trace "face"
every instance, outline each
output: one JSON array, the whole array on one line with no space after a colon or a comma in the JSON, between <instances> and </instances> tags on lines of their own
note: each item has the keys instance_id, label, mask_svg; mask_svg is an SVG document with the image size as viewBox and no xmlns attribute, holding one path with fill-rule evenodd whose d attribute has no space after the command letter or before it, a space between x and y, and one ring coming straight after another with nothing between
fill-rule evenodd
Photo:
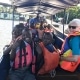
<instances>
[{"instance_id":1,"label":"face","mask_svg":"<svg viewBox=\"0 0 80 80\"><path fill-rule=\"evenodd\" d=\"M42 39L42 40L44 44L44 45L48 45L48 44L52 43L53 39L51 34L49 33L44 33Z\"/></svg>"},{"instance_id":2,"label":"face","mask_svg":"<svg viewBox=\"0 0 80 80\"><path fill-rule=\"evenodd\" d=\"M25 31L27 30L23 30L22 33L22 38L25 42L30 43L32 42L32 35L30 31L29 30Z\"/></svg>"},{"instance_id":3,"label":"face","mask_svg":"<svg viewBox=\"0 0 80 80\"><path fill-rule=\"evenodd\" d=\"M40 23L38 23L35 25L36 29L39 29L40 27Z\"/></svg>"},{"instance_id":4,"label":"face","mask_svg":"<svg viewBox=\"0 0 80 80\"><path fill-rule=\"evenodd\" d=\"M79 31L80 31L80 27L78 26L79 27L73 26L69 26L68 29L69 27L69 32L72 33Z\"/></svg>"},{"instance_id":5,"label":"face","mask_svg":"<svg viewBox=\"0 0 80 80\"><path fill-rule=\"evenodd\" d=\"M20 34L18 29L16 28L14 28L12 32L12 39L16 39Z\"/></svg>"}]
</instances>

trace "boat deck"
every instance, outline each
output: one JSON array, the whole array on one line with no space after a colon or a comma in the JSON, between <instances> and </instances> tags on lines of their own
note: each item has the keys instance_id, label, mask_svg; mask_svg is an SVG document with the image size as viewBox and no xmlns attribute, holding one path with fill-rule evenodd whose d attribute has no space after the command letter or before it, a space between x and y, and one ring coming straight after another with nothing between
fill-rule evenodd
<instances>
[{"instance_id":1,"label":"boat deck","mask_svg":"<svg viewBox=\"0 0 80 80\"><path fill-rule=\"evenodd\" d=\"M55 77L51 77L50 74L43 75L41 76L42 75L37 76L37 80L80 80L80 73L78 72L71 73L63 70L59 70L58 72L57 70Z\"/></svg>"}]
</instances>

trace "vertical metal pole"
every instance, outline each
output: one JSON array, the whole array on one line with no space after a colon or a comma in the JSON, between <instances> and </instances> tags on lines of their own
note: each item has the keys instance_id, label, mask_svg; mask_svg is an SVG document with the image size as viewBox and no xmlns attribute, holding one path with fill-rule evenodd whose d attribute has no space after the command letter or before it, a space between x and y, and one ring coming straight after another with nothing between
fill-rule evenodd
<instances>
[{"instance_id":1,"label":"vertical metal pole","mask_svg":"<svg viewBox=\"0 0 80 80\"><path fill-rule=\"evenodd\" d=\"M64 38L64 30L65 18L65 13L66 9L64 9L64 13L63 24L63 40Z\"/></svg>"},{"instance_id":2,"label":"vertical metal pole","mask_svg":"<svg viewBox=\"0 0 80 80\"><path fill-rule=\"evenodd\" d=\"M9 7L9 18L11 21L10 16L10 11L11 7Z\"/></svg>"},{"instance_id":3,"label":"vertical metal pole","mask_svg":"<svg viewBox=\"0 0 80 80\"><path fill-rule=\"evenodd\" d=\"M67 13L66 24L68 23L69 16L69 12Z\"/></svg>"},{"instance_id":4,"label":"vertical metal pole","mask_svg":"<svg viewBox=\"0 0 80 80\"><path fill-rule=\"evenodd\" d=\"M51 15L51 25L53 21L53 15Z\"/></svg>"},{"instance_id":5,"label":"vertical metal pole","mask_svg":"<svg viewBox=\"0 0 80 80\"><path fill-rule=\"evenodd\" d=\"M13 10L12 17L12 30L14 26L14 18L15 6L13 6Z\"/></svg>"},{"instance_id":6,"label":"vertical metal pole","mask_svg":"<svg viewBox=\"0 0 80 80\"><path fill-rule=\"evenodd\" d=\"M19 24L20 22L20 12L19 14Z\"/></svg>"}]
</instances>

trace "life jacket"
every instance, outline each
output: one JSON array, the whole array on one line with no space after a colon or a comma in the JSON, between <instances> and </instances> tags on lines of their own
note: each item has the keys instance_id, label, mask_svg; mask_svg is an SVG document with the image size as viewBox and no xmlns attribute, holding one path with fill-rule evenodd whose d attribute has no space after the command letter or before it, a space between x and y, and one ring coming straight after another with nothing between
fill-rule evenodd
<instances>
[{"instance_id":1,"label":"life jacket","mask_svg":"<svg viewBox=\"0 0 80 80\"><path fill-rule=\"evenodd\" d=\"M41 41L40 45L42 49L44 58L44 63L42 67L39 71L38 74L43 74L48 73L57 67L59 62L59 54L55 51L52 53L47 50L42 42Z\"/></svg>"},{"instance_id":2,"label":"life jacket","mask_svg":"<svg viewBox=\"0 0 80 80\"><path fill-rule=\"evenodd\" d=\"M32 61L33 57L32 59L33 55L32 57L32 51L30 45L27 43L25 43L26 48L25 46L25 53L22 49L21 51L23 52L21 54L20 51L19 46L16 51L16 55L15 59L13 63L13 69L17 69L25 67L29 67L31 65Z\"/></svg>"},{"instance_id":3,"label":"life jacket","mask_svg":"<svg viewBox=\"0 0 80 80\"><path fill-rule=\"evenodd\" d=\"M69 55L69 57L72 56L72 51L69 46L68 42L70 37L73 36L79 36L80 34L79 32L75 32L77 33L71 34L65 39L65 40L62 46L61 52L65 54L63 54L64 57L68 57ZM77 62L62 61L60 63L60 67L65 70L72 72L74 72L77 68L80 63L80 57L79 57Z\"/></svg>"}]
</instances>

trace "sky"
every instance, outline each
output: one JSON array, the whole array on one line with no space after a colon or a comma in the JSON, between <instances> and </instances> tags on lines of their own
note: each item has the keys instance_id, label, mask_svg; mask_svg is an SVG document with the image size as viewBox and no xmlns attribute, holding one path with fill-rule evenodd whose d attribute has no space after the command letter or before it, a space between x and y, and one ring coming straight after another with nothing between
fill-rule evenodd
<instances>
[{"instance_id":1,"label":"sky","mask_svg":"<svg viewBox=\"0 0 80 80\"><path fill-rule=\"evenodd\" d=\"M11 4L10 0L0 0L0 2Z\"/></svg>"}]
</instances>

